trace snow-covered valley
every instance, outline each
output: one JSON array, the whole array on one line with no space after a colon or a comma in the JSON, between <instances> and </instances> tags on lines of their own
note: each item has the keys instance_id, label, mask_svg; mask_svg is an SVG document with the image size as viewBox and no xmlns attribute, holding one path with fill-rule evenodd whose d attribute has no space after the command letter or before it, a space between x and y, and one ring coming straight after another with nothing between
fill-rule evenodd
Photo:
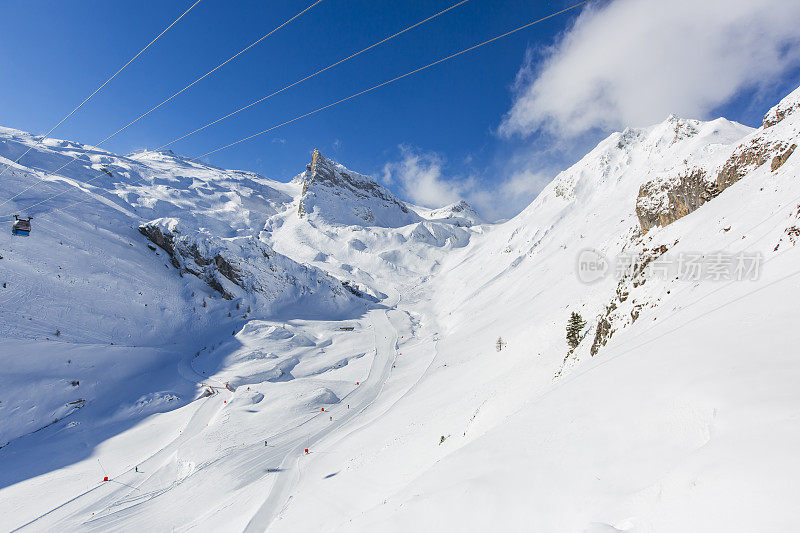
<instances>
[{"instance_id":1,"label":"snow-covered valley","mask_svg":"<svg viewBox=\"0 0 800 533\"><path fill-rule=\"evenodd\" d=\"M769 112L758 130L722 119L707 122L671 117L657 125L613 134L549 184L529 207L506 223L488 224L464 201L432 210L406 203L370 177L356 173L315 151L306 169L285 183L244 171L225 170L164 151L119 155L88 146L0 128L0 164L10 163L31 146L33 150L1 176L0 217L9 227L15 214L33 217L30 237L0 236L0 529L11 531L186 531L208 527L226 531L504 531L646 532L792 530L794 523L800 405L797 306L800 290L800 160L791 156L800 138L800 88ZM573 312L583 317L573 349L564 331ZM57 177L46 173L76 157Z\"/></svg>"}]
</instances>

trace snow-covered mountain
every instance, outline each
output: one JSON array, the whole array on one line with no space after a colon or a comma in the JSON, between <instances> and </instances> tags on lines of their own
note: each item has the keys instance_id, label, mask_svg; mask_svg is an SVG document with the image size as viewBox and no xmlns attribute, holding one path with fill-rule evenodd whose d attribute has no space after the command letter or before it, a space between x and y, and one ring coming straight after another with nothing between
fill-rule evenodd
<instances>
[{"instance_id":1,"label":"snow-covered mountain","mask_svg":"<svg viewBox=\"0 0 800 533\"><path fill-rule=\"evenodd\" d=\"M798 443L795 302L800 294L800 165L793 155L800 133L800 88L769 111L758 130L722 119L705 122L669 116L662 124L612 134L572 167L559 174L524 212L503 224L486 224L465 201L431 210L406 203L372 179L314 152L307 168L288 183L192 161L169 152L118 155L70 141L46 140L13 129L0 129L0 164L34 149L2 176L1 220L17 213L34 216L31 236L0 241L0 385L0 524L8 530L166 530L212 527L228 531L484 531L751 531L794 527L792 488L800 470L793 453ZM572 348L564 336L572 312L586 319ZM77 156L57 177L46 173Z\"/></svg>"},{"instance_id":2,"label":"snow-covered mountain","mask_svg":"<svg viewBox=\"0 0 800 533\"><path fill-rule=\"evenodd\" d=\"M456 225L467 226L477 225L483 223L482 219L472 206L462 200L437 209L427 209L419 207L415 208L423 217L432 220L437 220L444 219L453 220Z\"/></svg>"},{"instance_id":3,"label":"snow-covered mountain","mask_svg":"<svg viewBox=\"0 0 800 533\"><path fill-rule=\"evenodd\" d=\"M395 228L409 225L420 220L419 216L389 191L375 182L372 178L351 171L343 166L328 159L315 150L307 170L295 179L302 183L302 190L297 213L315 220L319 219L334 225L373 226Z\"/></svg>"}]
</instances>

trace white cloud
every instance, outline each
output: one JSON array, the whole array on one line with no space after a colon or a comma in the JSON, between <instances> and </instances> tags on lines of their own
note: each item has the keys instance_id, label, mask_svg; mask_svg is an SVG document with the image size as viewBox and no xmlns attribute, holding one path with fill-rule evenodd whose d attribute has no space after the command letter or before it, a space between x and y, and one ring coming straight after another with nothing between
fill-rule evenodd
<instances>
[{"instance_id":1,"label":"white cloud","mask_svg":"<svg viewBox=\"0 0 800 533\"><path fill-rule=\"evenodd\" d=\"M705 118L716 107L728 101L740 90L765 86L792 67L800 64L800 2L792 0L615 0L600 7L585 10L554 46L545 52L543 62L536 68L533 54L529 54L517 80L515 102L500 127L500 133L529 135L539 129L566 139L594 129L617 129L628 125L641 126L659 122L672 112L688 117Z\"/></svg>"},{"instance_id":2,"label":"white cloud","mask_svg":"<svg viewBox=\"0 0 800 533\"><path fill-rule=\"evenodd\" d=\"M510 210L515 213L521 210L528 205L543 188L552 180L552 176L531 170L520 170L510 175L505 181L501 182L499 189L500 195L504 200L509 203Z\"/></svg>"},{"instance_id":3,"label":"white cloud","mask_svg":"<svg viewBox=\"0 0 800 533\"><path fill-rule=\"evenodd\" d=\"M405 145L400 145L402 157L399 161L386 163L384 167L383 181L388 184L398 184L403 190L407 199L416 204L427 207L439 207L462 199L465 195L466 184L456 180L444 178L442 174L443 158L436 153L421 153Z\"/></svg>"},{"instance_id":4,"label":"white cloud","mask_svg":"<svg viewBox=\"0 0 800 533\"><path fill-rule=\"evenodd\" d=\"M395 189L404 198L415 204L432 208L441 207L463 199L470 203L486 220L492 221L513 216L527 206L552 178L551 176L520 168L503 181L488 183L475 176L449 176L445 175L446 161L441 155L431 152L423 152L406 145L400 145L401 159L385 164L382 182Z\"/></svg>"}]
</instances>

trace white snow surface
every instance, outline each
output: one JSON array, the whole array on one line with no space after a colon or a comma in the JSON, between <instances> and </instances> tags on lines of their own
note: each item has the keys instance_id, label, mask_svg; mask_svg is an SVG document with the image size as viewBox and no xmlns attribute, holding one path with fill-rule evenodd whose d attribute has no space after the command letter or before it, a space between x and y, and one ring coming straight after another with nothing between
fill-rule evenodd
<instances>
[{"instance_id":1,"label":"white snow surface","mask_svg":"<svg viewBox=\"0 0 800 533\"><path fill-rule=\"evenodd\" d=\"M719 532L786 531L796 529L800 395L796 304L800 295L800 156L792 155L774 171L769 163L747 166L741 179L695 211L671 224L642 234L635 211L640 185L697 167L713 172L754 143L784 149L800 139L800 89L768 113L775 125L753 129L722 119L706 122L670 117L657 126L615 133L554 180L522 214L500 225L485 224L467 203L430 210L407 204L371 179L322 157L316 177L306 171L288 183L190 161L169 152L121 156L70 141L46 140L2 176L2 187L0 215L33 215L31 237L0 237L0 505L0 531L366 531ZM669 255L761 254L759 274L747 280L690 280L657 274L654 263L619 283L612 275L584 284L575 272L582 249L646 258L664 246ZM12 161L37 140L27 133L5 128L0 130L0 163ZM178 237L183 255L175 260L139 232L145 223ZM581 343L571 353L565 339L565 323L574 310L588 320ZM600 319L608 319L614 332L592 357L590 350ZM60 176L44 176L74 155L80 156Z\"/></svg>"}]
</instances>

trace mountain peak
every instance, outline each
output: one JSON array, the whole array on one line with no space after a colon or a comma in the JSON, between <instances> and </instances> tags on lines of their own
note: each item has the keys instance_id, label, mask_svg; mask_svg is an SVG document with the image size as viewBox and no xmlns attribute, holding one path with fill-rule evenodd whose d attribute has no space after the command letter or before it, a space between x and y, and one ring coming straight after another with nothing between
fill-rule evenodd
<instances>
[{"instance_id":1,"label":"mountain peak","mask_svg":"<svg viewBox=\"0 0 800 533\"><path fill-rule=\"evenodd\" d=\"M451 221L459 226L470 226L483 223L482 219L475 209L467 201L461 200L437 209L433 209L423 214L424 217L433 220L444 220Z\"/></svg>"},{"instance_id":2,"label":"mountain peak","mask_svg":"<svg viewBox=\"0 0 800 533\"><path fill-rule=\"evenodd\" d=\"M360 197L378 196L390 201L397 200L390 192L378 184L372 177L353 172L342 165L322 155L319 150L315 149L312 156L312 162L308 165L303 177L304 193L312 186L320 186L334 188L345 189Z\"/></svg>"},{"instance_id":3,"label":"mountain peak","mask_svg":"<svg viewBox=\"0 0 800 533\"><path fill-rule=\"evenodd\" d=\"M320 217L330 223L341 225L350 225L396 227L407 225L418 221L419 217L387 189L379 184L371 177L354 172L342 165L325 157L316 148L312 156L312 160L302 175L302 191L298 209L298 215Z\"/></svg>"}]
</instances>

